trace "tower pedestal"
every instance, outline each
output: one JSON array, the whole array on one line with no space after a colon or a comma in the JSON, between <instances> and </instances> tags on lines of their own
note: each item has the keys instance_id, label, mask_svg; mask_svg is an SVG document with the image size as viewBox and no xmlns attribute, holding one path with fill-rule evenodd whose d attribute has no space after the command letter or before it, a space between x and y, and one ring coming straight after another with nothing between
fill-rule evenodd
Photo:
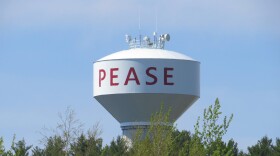
<instances>
[{"instance_id":1,"label":"tower pedestal","mask_svg":"<svg viewBox=\"0 0 280 156\"><path fill-rule=\"evenodd\" d=\"M121 123L121 128L123 132L123 136L124 135L131 140L133 140L137 137L139 137L136 135L141 135L140 138L141 139L143 139L145 137L150 126L150 122L128 122L124 123Z\"/></svg>"}]
</instances>

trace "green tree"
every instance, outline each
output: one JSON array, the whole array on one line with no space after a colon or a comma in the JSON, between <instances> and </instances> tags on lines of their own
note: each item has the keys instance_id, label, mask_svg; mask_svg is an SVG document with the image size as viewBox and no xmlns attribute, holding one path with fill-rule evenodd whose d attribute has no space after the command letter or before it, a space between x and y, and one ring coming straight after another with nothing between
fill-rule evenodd
<instances>
[{"instance_id":1,"label":"green tree","mask_svg":"<svg viewBox=\"0 0 280 156\"><path fill-rule=\"evenodd\" d=\"M101 155L102 149L102 139L100 138L97 139L93 137L89 137L87 142L88 146L86 155L96 156Z\"/></svg>"},{"instance_id":2,"label":"green tree","mask_svg":"<svg viewBox=\"0 0 280 156\"><path fill-rule=\"evenodd\" d=\"M238 154L238 156L248 156L248 154L244 153L246 152L240 151Z\"/></svg>"},{"instance_id":3,"label":"green tree","mask_svg":"<svg viewBox=\"0 0 280 156\"><path fill-rule=\"evenodd\" d=\"M32 156L45 156L45 151L37 146L36 147L32 149Z\"/></svg>"},{"instance_id":4,"label":"green tree","mask_svg":"<svg viewBox=\"0 0 280 156\"><path fill-rule=\"evenodd\" d=\"M66 155L69 155L71 146L76 140L78 136L82 133L82 129L83 125L77 118L76 120L76 115L74 111L74 110L69 107L68 107L64 114L59 113L59 116L60 122L57 124L56 135L60 136L64 144L64 150L66 153Z\"/></svg>"},{"instance_id":5,"label":"green tree","mask_svg":"<svg viewBox=\"0 0 280 156\"><path fill-rule=\"evenodd\" d=\"M102 149L102 140L101 138L97 138L92 135L88 135L88 139L84 134L81 134L81 135L74 144L71 145L71 151L72 155L79 156L89 156L87 155L93 156L97 156L101 155Z\"/></svg>"},{"instance_id":6,"label":"green tree","mask_svg":"<svg viewBox=\"0 0 280 156\"><path fill-rule=\"evenodd\" d=\"M226 133L228 128L232 120L233 116L232 114L228 120L226 115L224 118L223 123L219 124L218 121L219 118L222 113L220 110L221 106L219 102L218 97L215 102L214 106L210 105L207 110L206 108L204 111L203 118L202 129L200 129L200 117L199 117L195 126L194 125L195 130L194 139L195 144L199 144L199 140L202 143L206 151L206 155L222 155L227 154L224 150L225 146L224 141L223 143L222 138ZM232 155L234 154L230 154L228 155ZM232 150L234 149L229 149Z\"/></svg>"},{"instance_id":7,"label":"green tree","mask_svg":"<svg viewBox=\"0 0 280 156\"><path fill-rule=\"evenodd\" d=\"M29 149L31 149L32 145L28 146L27 147L26 143L24 139L20 140L16 143L14 144L13 144L11 148L14 154L14 156L28 156L29 154Z\"/></svg>"},{"instance_id":8,"label":"green tree","mask_svg":"<svg viewBox=\"0 0 280 156\"><path fill-rule=\"evenodd\" d=\"M4 142L2 136L0 139L0 156L4 155L5 151L4 144L3 146Z\"/></svg>"},{"instance_id":9,"label":"green tree","mask_svg":"<svg viewBox=\"0 0 280 156\"><path fill-rule=\"evenodd\" d=\"M109 156L110 154L110 148L107 144L102 150L101 156Z\"/></svg>"},{"instance_id":10,"label":"green tree","mask_svg":"<svg viewBox=\"0 0 280 156\"><path fill-rule=\"evenodd\" d=\"M54 137L49 137L47 141L47 142L45 149L45 154L48 156L65 156L67 154L64 150L65 146L65 143L60 136L52 136Z\"/></svg>"},{"instance_id":11,"label":"green tree","mask_svg":"<svg viewBox=\"0 0 280 156\"><path fill-rule=\"evenodd\" d=\"M129 154L129 148L127 144L127 141L123 138L120 136L119 135L115 141L115 139L111 141L110 146L105 146L105 147L102 152L102 156L128 156Z\"/></svg>"},{"instance_id":12,"label":"green tree","mask_svg":"<svg viewBox=\"0 0 280 156\"><path fill-rule=\"evenodd\" d=\"M86 154L88 146L86 136L85 138L84 134L80 134L82 135L77 139L77 141L72 144L71 147L71 153L74 155L81 156Z\"/></svg>"},{"instance_id":13,"label":"green tree","mask_svg":"<svg viewBox=\"0 0 280 156\"><path fill-rule=\"evenodd\" d=\"M238 156L239 151L238 148L238 144L232 139L228 141L227 145L225 145L225 148L223 150L223 154L226 155L234 156Z\"/></svg>"},{"instance_id":14,"label":"green tree","mask_svg":"<svg viewBox=\"0 0 280 156\"><path fill-rule=\"evenodd\" d=\"M175 155L173 156L181 155L179 156L189 155L190 151L188 150L190 150L191 134L189 131L184 131L186 130L181 131L181 132L177 130L174 130L172 134L172 136L174 139L172 145L171 154L169 155Z\"/></svg>"},{"instance_id":15,"label":"green tree","mask_svg":"<svg viewBox=\"0 0 280 156\"><path fill-rule=\"evenodd\" d=\"M274 155L276 156L280 156L280 138L276 138L276 144L272 146L272 147L274 151Z\"/></svg>"},{"instance_id":16,"label":"green tree","mask_svg":"<svg viewBox=\"0 0 280 156\"><path fill-rule=\"evenodd\" d=\"M99 123L97 123L92 127L94 128L89 129L87 133L88 139L88 150L87 155L93 155L93 153L98 154L96 155L101 155L102 153L102 144L103 140L100 136L102 132L101 127L100 129Z\"/></svg>"},{"instance_id":17,"label":"green tree","mask_svg":"<svg viewBox=\"0 0 280 156\"><path fill-rule=\"evenodd\" d=\"M99 123L97 123L92 128L87 131L87 135L83 134L83 133L77 138L75 142L71 144L71 155L84 156L90 156L101 155L102 149L102 138L100 138L100 134L102 133L101 129L99 127Z\"/></svg>"},{"instance_id":18,"label":"green tree","mask_svg":"<svg viewBox=\"0 0 280 156\"><path fill-rule=\"evenodd\" d=\"M206 151L204 145L202 143L201 139L195 135L194 135L192 139L190 144L189 155L189 156L204 156L206 155ZM188 155L188 154L185 154L181 153L181 155Z\"/></svg>"},{"instance_id":19,"label":"green tree","mask_svg":"<svg viewBox=\"0 0 280 156\"><path fill-rule=\"evenodd\" d=\"M64 154L68 156L70 154L71 144L72 144L77 141L76 140L81 134L83 125L76 117L75 111L69 106L64 113L58 113L59 121L55 129L50 128L52 129L44 128L43 130L45 131L41 132L43 138L41 141L41 143L45 144L45 146L49 143L50 139L52 141L61 141L62 144L63 142L62 150L66 153ZM49 135L46 133L51 133L51 135ZM50 137L50 136L56 136L51 138Z\"/></svg>"},{"instance_id":20,"label":"green tree","mask_svg":"<svg viewBox=\"0 0 280 156\"><path fill-rule=\"evenodd\" d=\"M247 153L251 156L270 156L274 154L273 150L272 139L270 139L266 136L264 137L260 140L259 140L257 144L250 147L248 147L248 149L249 153Z\"/></svg>"},{"instance_id":21,"label":"green tree","mask_svg":"<svg viewBox=\"0 0 280 156\"><path fill-rule=\"evenodd\" d=\"M158 113L157 111L154 115L152 115L149 128L144 139L142 137L142 133L144 132L140 132L133 141L132 150L133 155L139 156L141 155L145 155L158 156L158 155L162 156L166 156L171 154L173 142L174 142L174 138L172 134L173 134L174 128L173 124L170 122L169 117L170 109L166 114L163 110L163 106Z\"/></svg>"}]
</instances>

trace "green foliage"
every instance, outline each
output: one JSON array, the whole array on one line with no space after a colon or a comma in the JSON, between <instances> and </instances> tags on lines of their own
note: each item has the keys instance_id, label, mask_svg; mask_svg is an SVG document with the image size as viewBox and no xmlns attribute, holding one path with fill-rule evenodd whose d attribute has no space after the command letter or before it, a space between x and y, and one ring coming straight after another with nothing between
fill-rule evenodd
<instances>
[{"instance_id":1,"label":"green foliage","mask_svg":"<svg viewBox=\"0 0 280 156\"><path fill-rule=\"evenodd\" d=\"M83 133L77 140L77 142L73 143L71 146L71 150L73 155L85 155L87 152L88 146L88 142L85 136L84 135Z\"/></svg>"},{"instance_id":2,"label":"green foliage","mask_svg":"<svg viewBox=\"0 0 280 156\"><path fill-rule=\"evenodd\" d=\"M3 144L4 144L3 138L1 136L0 141L0 156L4 154L5 153L5 149Z\"/></svg>"},{"instance_id":3,"label":"green foliage","mask_svg":"<svg viewBox=\"0 0 280 156\"><path fill-rule=\"evenodd\" d=\"M132 151L133 155L139 156L144 155L158 156L158 155L162 156L166 156L170 154L172 149L172 145L174 140L173 133L174 127L171 125L166 125L166 123L170 123L169 118L169 114L170 110L167 114L163 112L163 106L158 113L157 111L151 118L151 123L144 139L142 139L142 134L138 135L133 141L133 147Z\"/></svg>"},{"instance_id":4,"label":"green foliage","mask_svg":"<svg viewBox=\"0 0 280 156\"><path fill-rule=\"evenodd\" d=\"M116 140L114 138L113 142L112 140L110 146L108 146L106 145L102 152L102 156L128 156L129 154L129 148L125 139L119 136L118 136Z\"/></svg>"},{"instance_id":5,"label":"green foliage","mask_svg":"<svg viewBox=\"0 0 280 156\"><path fill-rule=\"evenodd\" d=\"M82 135L77 139L77 141L72 144L71 147L71 154L77 156L83 156L88 155L93 156L97 156L101 155L102 149L102 139L100 138L96 138L89 134L87 138L84 134L80 134Z\"/></svg>"},{"instance_id":6,"label":"green foliage","mask_svg":"<svg viewBox=\"0 0 280 156\"><path fill-rule=\"evenodd\" d=\"M110 154L110 149L108 148L110 148L107 144L102 150L101 156L109 156Z\"/></svg>"},{"instance_id":7,"label":"green foliage","mask_svg":"<svg viewBox=\"0 0 280 156\"><path fill-rule=\"evenodd\" d=\"M60 137L64 145L63 147L66 154L67 155L69 155L70 151L71 145L72 144L76 141L77 137L81 134L83 125L76 117L75 111L70 107L68 107L65 112L64 114L58 113L60 121L61 122L57 123L57 127L55 131L56 131L56 135Z\"/></svg>"},{"instance_id":8,"label":"green foliage","mask_svg":"<svg viewBox=\"0 0 280 156\"><path fill-rule=\"evenodd\" d=\"M102 146L102 140L99 136L101 133L97 123L94 128L85 133L80 131L81 125L75 118L73 110L66 111L65 117L60 116L61 123L59 123L57 128L58 132L51 136L45 137L44 146L42 149L36 146L32 150L32 156L100 156L153 156L234 156L280 156L280 139L277 137L274 145L271 139L265 136L254 145L248 148L248 153L239 152L236 142L232 139L227 142L222 140L228 129L234 115L231 115L229 119L225 116L222 123L218 123L222 113L220 110L221 107L218 99L216 99L215 104L204 110L202 123L200 123L200 117L199 117L195 126L195 133L193 134L185 130L181 131L176 130L172 123L169 125L165 123L171 123L169 120L169 112L165 113L161 107L161 110L153 115L151 119L151 125L144 134L140 129L132 143L123 137L119 136L111 141L110 145ZM24 139L23 139L15 143L15 136L14 136L10 150L6 151L3 144L3 138L0 136L0 156L28 156L32 146L27 146Z\"/></svg>"},{"instance_id":9,"label":"green foliage","mask_svg":"<svg viewBox=\"0 0 280 156\"><path fill-rule=\"evenodd\" d=\"M191 138L191 133L187 131L184 130L180 132L181 131L175 130L174 130L172 134L172 136L174 139L172 145L171 153L173 153L170 155L179 155L183 156L184 155L189 154Z\"/></svg>"},{"instance_id":10,"label":"green foliage","mask_svg":"<svg viewBox=\"0 0 280 156\"><path fill-rule=\"evenodd\" d=\"M52 136L54 137L49 137L47 141L47 143L45 149L45 154L48 156L65 156L66 154L65 150L64 152L65 144L65 143L60 136Z\"/></svg>"},{"instance_id":11,"label":"green foliage","mask_svg":"<svg viewBox=\"0 0 280 156\"><path fill-rule=\"evenodd\" d=\"M3 153L3 156L14 156L15 155L12 151L12 149L9 150ZM13 138L11 148L14 147L15 143L15 139L16 137L14 134ZM1 156L2 156L2 155L1 154Z\"/></svg>"},{"instance_id":12,"label":"green foliage","mask_svg":"<svg viewBox=\"0 0 280 156\"><path fill-rule=\"evenodd\" d=\"M32 156L45 156L45 151L37 146L36 147L32 149Z\"/></svg>"},{"instance_id":13,"label":"green foliage","mask_svg":"<svg viewBox=\"0 0 280 156\"><path fill-rule=\"evenodd\" d=\"M247 154L242 151L241 150L238 154L238 156L249 156Z\"/></svg>"},{"instance_id":14,"label":"green foliage","mask_svg":"<svg viewBox=\"0 0 280 156\"><path fill-rule=\"evenodd\" d=\"M29 154L28 150L31 149L32 145L31 146L27 146L24 139L20 140L16 143L11 145L13 146L11 148L14 154L14 156L28 156Z\"/></svg>"},{"instance_id":15,"label":"green foliage","mask_svg":"<svg viewBox=\"0 0 280 156\"><path fill-rule=\"evenodd\" d=\"M76 120L76 115L74 111L71 107L67 107L66 111L63 113L58 113L59 121L57 124L56 128L43 128L44 131L40 132L43 137L40 141L40 142L46 146L48 146L45 144L49 144L51 139L52 140L55 139L56 141L61 140L61 141L63 144L63 150L66 154L64 155L69 155L70 153L71 144L75 142L77 138L82 132L82 128L83 124L77 119ZM52 138L49 137L52 136ZM50 133L52 134L47 134Z\"/></svg>"},{"instance_id":16,"label":"green foliage","mask_svg":"<svg viewBox=\"0 0 280 156\"><path fill-rule=\"evenodd\" d=\"M272 146L273 150L274 150L274 154L280 156L280 138L276 138L276 144Z\"/></svg>"},{"instance_id":17,"label":"green foliage","mask_svg":"<svg viewBox=\"0 0 280 156\"><path fill-rule=\"evenodd\" d=\"M24 139L20 140L19 141L15 143L15 139L16 139L15 135L14 135L11 147L11 149L5 152L5 149L3 143L3 139L1 136L0 141L0 156L28 156L29 154L29 152L28 152L31 148L33 146L27 146L25 141Z\"/></svg>"},{"instance_id":18,"label":"green foliage","mask_svg":"<svg viewBox=\"0 0 280 156\"><path fill-rule=\"evenodd\" d=\"M200 139L196 139L201 141L206 151L206 155L222 155L226 154L233 155L233 153L229 152L230 151L234 149L228 149L229 151L225 151L224 150L225 146L222 140L222 138L226 133L231 121L232 121L233 116L232 114L228 120L226 115L225 117L222 124L218 124L218 118L219 120L220 116L222 113L220 110L221 106L219 102L218 97L215 102L214 106L210 105L208 108L204 110L202 128L202 130L200 130L200 117L199 117L195 126L195 137L199 138Z\"/></svg>"},{"instance_id":19,"label":"green foliage","mask_svg":"<svg viewBox=\"0 0 280 156\"><path fill-rule=\"evenodd\" d=\"M276 145L273 145L272 143L272 139L270 139L266 136L259 140L257 144L250 147L248 147L248 151L249 151L248 155L251 156L256 156L254 155L263 156L280 156L280 142L279 138L276 138Z\"/></svg>"},{"instance_id":20,"label":"green foliage","mask_svg":"<svg viewBox=\"0 0 280 156\"><path fill-rule=\"evenodd\" d=\"M206 151L203 144L202 143L200 138L199 138L195 135L194 135L190 143L190 145L189 154L185 154L185 155L194 156L204 156L206 155Z\"/></svg>"},{"instance_id":21,"label":"green foliage","mask_svg":"<svg viewBox=\"0 0 280 156\"><path fill-rule=\"evenodd\" d=\"M231 140L229 140L226 146L223 151L224 154L228 156L238 156L239 151L237 146L239 145L235 142L234 141L232 138Z\"/></svg>"}]
</instances>

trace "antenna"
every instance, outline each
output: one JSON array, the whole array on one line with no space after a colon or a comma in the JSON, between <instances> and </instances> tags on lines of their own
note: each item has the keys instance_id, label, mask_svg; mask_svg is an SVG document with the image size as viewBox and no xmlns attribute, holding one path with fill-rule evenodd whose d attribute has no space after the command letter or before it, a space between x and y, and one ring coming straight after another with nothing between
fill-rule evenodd
<instances>
[{"instance_id":1,"label":"antenna","mask_svg":"<svg viewBox=\"0 0 280 156\"><path fill-rule=\"evenodd\" d=\"M168 34L163 34L159 35L159 37L157 36L158 26L158 13L157 0L156 0L155 15L155 30L153 33L153 41L147 36L144 35L143 40L142 42L141 29L141 17L140 6L138 6L138 28L139 38L138 40L136 36L133 40L132 37L130 35L126 35L125 38L129 46L129 48L145 48L160 49L164 49L165 43L166 41L170 41L170 35Z\"/></svg>"},{"instance_id":2,"label":"antenna","mask_svg":"<svg viewBox=\"0 0 280 156\"><path fill-rule=\"evenodd\" d=\"M157 0L156 0L155 5L155 32L153 33L154 39L154 48L157 48L158 44L157 43L157 38L158 24L158 11Z\"/></svg>"},{"instance_id":3,"label":"antenna","mask_svg":"<svg viewBox=\"0 0 280 156\"><path fill-rule=\"evenodd\" d=\"M158 0L156 0L155 3L155 31L157 34L158 30Z\"/></svg>"},{"instance_id":4,"label":"antenna","mask_svg":"<svg viewBox=\"0 0 280 156\"><path fill-rule=\"evenodd\" d=\"M141 18L140 9L140 5L138 8L138 27L139 35L140 47L141 45L141 39L142 41L141 36Z\"/></svg>"},{"instance_id":5,"label":"antenna","mask_svg":"<svg viewBox=\"0 0 280 156\"><path fill-rule=\"evenodd\" d=\"M141 18L140 11L140 7L138 7L138 27L139 35L141 32Z\"/></svg>"},{"instance_id":6,"label":"antenna","mask_svg":"<svg viewBox=\"0 0 280 156\"><path fill-rule=\"evenodd\" d=\"M170 35L168 34L161 34L157 39L156 36L156 32L153 33L154 41L151 41L149 37L148 36L144 36L143 40L143 45L141 40L138 41L136 36L133 40L132 37L129 35L125 35L125 39L128 44L130 49L133 48L143 48L160 49L164 49L164 46L166 41L170 41ZM141 36L140 34L140 40L141 38Z\"/></svg>"},{"instance_id":7,"label":"antenna","mask_svg":"<svg viewBox=\"0 0 280 156\"><path fill-rule=\"evenodd\" d=\"M155 12L155 17L156 15L155 20L155 28L156 26L155 30L156 34L158 30L158 9L156 5Z\"/></svg>"}]
</instances>

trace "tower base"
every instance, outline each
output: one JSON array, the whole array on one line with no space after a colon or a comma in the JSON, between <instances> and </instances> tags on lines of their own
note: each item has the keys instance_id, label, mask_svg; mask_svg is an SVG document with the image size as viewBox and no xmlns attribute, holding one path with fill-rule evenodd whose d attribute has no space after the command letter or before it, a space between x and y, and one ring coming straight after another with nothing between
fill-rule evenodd
<instances>
[{"instance_id":1,"label":"tower base","mask_svg":"<svg viewBox=\"0 0 280 156\"><path fill-rule=\"evenodd\" d=\"M151 123L149 122L124 122L126 123L121 123L121 128L123 132L124 137L125 136L132 141L136 139L140 139L141 140L145 138L146 137L150 127ZM160 123L155 123L165 127L166 126L172 126L172 123L166 123L164 122ZM150 135L149 137L151 137Z\"/></svg>"},{"instance_id":2,"label":"tower base","mask_svg":"<svg viewBox=\"0 0 280 156\"><path fill-rule=\"evenodd\" d=\"M143 139L146 135L148 131L150 126L150 122L127 122L125 123L121 123L121 128L123 132L123 136L124 135L131 140L133 140L137 138L135 137L140 137L140 139Z\"/></svg>"}]
</instances>

